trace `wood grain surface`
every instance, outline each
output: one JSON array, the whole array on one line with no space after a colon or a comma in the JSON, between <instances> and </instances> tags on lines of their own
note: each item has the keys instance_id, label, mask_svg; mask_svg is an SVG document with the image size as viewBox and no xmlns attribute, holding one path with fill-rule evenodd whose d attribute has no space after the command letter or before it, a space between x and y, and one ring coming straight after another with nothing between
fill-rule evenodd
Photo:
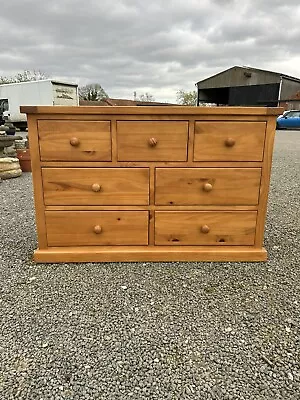
<instances>
[{"instance_id":1,"label":"wood grain surface","mask_svg":"<svg viewBox=\"0 0 300 400\"><path fill-rule=\"evenodd\" d=\"M44 193L44 200L46 205L145 205L149 204L149 170L146 168L127 169L109 168L43 168L42 172ZM97 185L101 187L95 192L94 188Z\"/></svg>"},{"instance_id":2,"label":"wood grain surface","mask_svg":"<svg viewBox=\"0 0 300 400\"><path fill-rule=\"evenodd\" d=\"M56 120L52 121L42 120L38 122L39 136L39 143L41 155L41 160L85 161L111 161L111 125L110 121L58 121Z\"/></svg>"},{"instance_id":3,"label":"wood grain surface","mask_svg":"<svg viewBox=\"0 0 300 400\"><path fill-rule=\"evenodd\" d=\"M148 245L148 212L144 211L46 211L46 221L48 246L83 246L106 245Z\"/></svg>"},{"instance_id":4,"label":"wood grain surface","mask_svg":"<svg viewBox=\"0 0 300 400\"><path fill-rule=\"evenodd\" d=\"M155 245L213 245L219 246L236 245L254 245L257 212L225 212L217 211L213 212L191 211L155 211Z\"/></svg>"},{"instance_id":5,"label":"wood grain surface","mask_svg":"<svg viewBox=\"0 0 300 400\"><path fill-rule=\"evenodd\" d=\"M258 204L261 173L261 168L156 168L156 188L155 205L207 205L211 204L216 205L254 205ZM211 188L211 190L205 190Z\"/></svg>"},{"instance_id":6,"label":"wood grain surface","mask_svg":"<svg viewBox=\"0 0 300 400\"><path fill-rule=\"evenodd\" d=\"M118 161L187 161L188 128L188 122L180 121L117 121L118 148Z\"/></svg>"},{"instance_id":7,"label":"wood grain surface","mask_svg":"<svg viewBox=\"0 0 300 400\"><path fill-rule=\"evenodd\" d=\"M266 122L251 122L217 121L211 122L205 121L197 122L196 120L195 128L194 161L261 161L263 158L263 154L266 126Z\"/></svg>"}]
</instances>

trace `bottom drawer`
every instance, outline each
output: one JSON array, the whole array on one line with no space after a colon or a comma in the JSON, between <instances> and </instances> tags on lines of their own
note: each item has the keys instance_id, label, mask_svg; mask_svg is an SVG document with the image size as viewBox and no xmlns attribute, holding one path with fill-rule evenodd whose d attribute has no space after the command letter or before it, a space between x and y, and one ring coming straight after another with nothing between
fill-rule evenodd
<instances>
[{"instance_id":1,"label":"bottom drawer","mask_svg":"<svg viewBox=\"0 0 300 400\"><path fill-rule=\"evenodd\" d=\"M231 212L215 211L211 212L193 211L157 211L155 214L155 244L158 245L254 245L256 223L257 215L257 211L243 211Z\"/></svg>"},{"instance_id":2,"label":"bottom drawer","mask_svg":"<svg viewBox=\"0 0 300 400\"><path fill-rule=\"evenodd\" d=\"M46 211L45 216L46 220L47 238L48 246L77 246L110 245L148 245L148 211Z\"/></svg>"}]
</instances>

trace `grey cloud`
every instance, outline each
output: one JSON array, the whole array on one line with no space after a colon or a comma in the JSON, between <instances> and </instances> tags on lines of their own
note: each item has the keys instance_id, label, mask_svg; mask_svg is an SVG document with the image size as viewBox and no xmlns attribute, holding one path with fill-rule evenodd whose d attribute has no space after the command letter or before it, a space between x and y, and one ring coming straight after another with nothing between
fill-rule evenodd
<instances>
[{"instance_id":1,"label":"grey cloud","mask_svg":"<svg viewBox=\"0 0 300 400\"><path fill-rule=\"evenodd\" d=\"M289 0L289 8L280 0L247 0L241 1L201 0L155 0L147 2L143 0L54 0L47 2L36 0L11 0L1 5L0 32L3 39L0 44L0 74L9 75L24 69L39 69L54 76L77 81L80 85L90 82L100 82L111 96L117 97L147 88L157 99L175 101L175 91L181 88L192 91L195 82L236 64L251 65L259 68L279 65L283 53L290 58L290 70L281 71L292 75L300 66L300 53L298 49L300 30L298 22L300 11L299 1ZM163 97L159 98L156 93Z\"/></svg>"}]
</instances>

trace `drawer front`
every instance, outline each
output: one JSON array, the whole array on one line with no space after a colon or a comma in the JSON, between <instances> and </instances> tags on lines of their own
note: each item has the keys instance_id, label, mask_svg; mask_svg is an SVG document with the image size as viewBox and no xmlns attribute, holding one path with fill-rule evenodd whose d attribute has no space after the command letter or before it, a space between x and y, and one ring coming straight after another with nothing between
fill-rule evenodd
<instances>
[{"instance_id":1,"label":"drawer front","mask_svg":"<svg viewBox=\"0 0 300 400\"><path fill-rule=\"evenodd\" d=\"M134 169L126 168L43 168L42 173L45 205L149 205L149 172L148 168L138 168Z\"/></svg>"},{"instance_id":2,"label":"drawer front","mask_svg":"<svg viewBox=\"0 0 300 400\"><path fill-rule=\"evenodd\" d=\"M41 160L50 161L50 160L65 161L111 161L111 127L109 121L99 121L49 120L38 120L39 141Z\"/></svg>"},{"instance_id":3,"label":"drawer front","mask_svg":"<svg viewBox=\"0 0 300 400\"><path fill-rule=\"evenodd\" d=\"M158 245L244 245L254 245L256 222L257 215L256 211L220 212L216 211L212 212L192 211L180 211L176 212L170 211L157 211L155 214L155 244Z\"/></svg>"},{"instance_id":4,"label":"drawer front","mask_svg":"<svg viewBox=\"0 0 300 400\"><path fill-rule=\"evenodd\" d=\"M156 184L155 205L258 205L261 174L261 168L161 168L156 168Z\"/></svg>"},{"instance_id":5,"label":"drawer front","mask_svg":"<svg viewBox=\"0 0 300 400\"><path fill-rule=\"evenodd\" d=\"M118 156L118 161L187 161L188 126L188 122L182 121L117 121L117 128Z\"/></svg>"},{"instance_id":6,"label":"drawer front","mask_svg":"<svg viewBox=\"0 0 300 400\"><path fill-rule=\"evenodd\" d=\"M106 245L148 245L148 211L51 211L46 211L45 215L46 221L48 246L83 246Z\"/></svg>"},{"instance_id":7,"label":"drawer front","mask_svg":"<svg viewBox=\"0 0 300 400\"><path fill-rule=\"evenodd\" d=\"M195 123L194 161L262 161L265 137L266 122L247 122L221 121L219 122L199 121Z\"/></svg>"}]
</instances>

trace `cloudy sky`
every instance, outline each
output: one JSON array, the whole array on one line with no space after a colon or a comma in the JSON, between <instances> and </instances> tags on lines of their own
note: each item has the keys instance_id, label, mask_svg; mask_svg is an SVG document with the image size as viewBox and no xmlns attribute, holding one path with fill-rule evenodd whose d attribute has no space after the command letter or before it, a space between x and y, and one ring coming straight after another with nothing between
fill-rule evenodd
<instances>
[{"instance_id":1,"label":"cloudy sky","mask_svg":"<svg viewBox=\"0 0 300 400\"><path fill-rule=\"evenodd\" d=\"M72 0L2 0L0 18L0 76L11 76L23 70L40 70L54 78L75 82L80 85L99 82L110 97L131 99L135 90L138 95L149 91L158 101L175 101L178 89L194 90L196 82L235 65L244 65L281 72L300 78L300 0Z\"/></svg>"}]
</instances>

